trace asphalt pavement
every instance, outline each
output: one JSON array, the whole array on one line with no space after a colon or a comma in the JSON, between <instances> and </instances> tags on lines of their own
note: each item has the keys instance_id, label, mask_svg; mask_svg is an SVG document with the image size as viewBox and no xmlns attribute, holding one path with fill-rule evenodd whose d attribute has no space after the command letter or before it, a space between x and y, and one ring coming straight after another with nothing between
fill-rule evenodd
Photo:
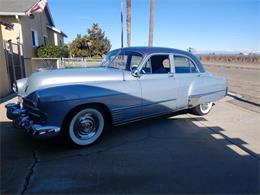
<instances>
[{"instance_id":1,"label":"asphalt pavement","mask_svg":"<svg viewBox=\"0 0 260 195\"><path fill-rule=\"evenodd\" d=\"M113 128L107 131L98 142L93 145L79 149L73 149L64 144L60 139L41 140L33 139L22 131L13 127L10 121L5 118L3 107L5 103L1 104L0 112L1 136L1 194L10 193L26 194L31 193L93 193L119 194L124 193L183 193L188 194L192 193L201 194L259 194L259 173L260 136L259 132L260 120L260 114L230 103L231 98L226 98L216 104L208 116L200 117L185 113L177 115L159 117Z\"/></svg>"}]
</instances>

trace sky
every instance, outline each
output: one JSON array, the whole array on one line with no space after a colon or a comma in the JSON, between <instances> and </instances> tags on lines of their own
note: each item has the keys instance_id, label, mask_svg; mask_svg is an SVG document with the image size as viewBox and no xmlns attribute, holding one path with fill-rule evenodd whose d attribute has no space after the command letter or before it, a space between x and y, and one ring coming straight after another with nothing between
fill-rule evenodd
<instances>
[{"instance_id":1,"label":"sky","mask_svg":"<svg viewBox=\"0 0 260 195\"><path fill-rule=\"evenodd\" d=\"M191 47L198 51L229 51L260 50L260 0L155 0L154 11L154 46L168 47L186 50ZM121 47L120 36L120 0L47 0L56 26L69 36L65 40L66 44L74 40L77 34L87 34L87 29L91 27L93 23L98 23L105 32L112 45L112 50ZM150 0L132 0L131 46L147 46L148 42L149 18ZM126 46L126 0L123 0L124 6L124 46Z\"/></svg>"}]
</instances>

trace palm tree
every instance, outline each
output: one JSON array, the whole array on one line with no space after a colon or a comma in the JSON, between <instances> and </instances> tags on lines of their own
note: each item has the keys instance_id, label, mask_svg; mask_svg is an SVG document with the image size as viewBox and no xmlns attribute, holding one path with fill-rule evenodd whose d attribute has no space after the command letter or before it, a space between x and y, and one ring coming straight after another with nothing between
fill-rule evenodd
<instances>
[{"instance_id":1,"label":"palm tree","mask_svg":"<svg viewBox=\"0 0 260 195\"><path fill-rule=\"evenodd\" d=\"M131 45L131 0L127 0L127 16L126 20L127 24L127 44L129 48Z\"/></svg>"},{"instance_id":2,"label":"palm tree","mask_svg":"<svg viewBox=\"0 0 260 195\"><path fill-rule=\"evenodd\" d=\"M123 1L121 0L120 3L120 11L121 25L121 48L123 48Z\"/></svg>"},{"instance_id":3,"label":"palm tree","mask_svg":"<svg viewBox=\"0 0 260 195\"><path fill-rule=\"evenodd\" d=\"M149 28L149 34L148 45L149 47L153 46L153 39L154 23L154 0L150 0L150 13Z\"/></svg>"}]
</instances>

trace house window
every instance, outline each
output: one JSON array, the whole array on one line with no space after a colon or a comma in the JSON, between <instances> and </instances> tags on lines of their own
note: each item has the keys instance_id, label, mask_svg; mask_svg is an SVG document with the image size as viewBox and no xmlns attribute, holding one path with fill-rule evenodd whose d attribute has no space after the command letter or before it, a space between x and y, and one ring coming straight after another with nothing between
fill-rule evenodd
<instances>
[{"instance_id":1,"label":"house window","mask_svg":"<svg viewBox=\"0 0 260 195\"><path fill-rule=\"evenodd\" d=\"M35 47L39 46L38 39L38 35L37 31L33 30L31 31L32 33L32 46Z\"/></svg>"},{"instance_id":2,"label":"house window","mask_svg":"<svg viewBox=\"0 0 260 195\"><path fill-rule=\"evenodd\" d=\"M48 37L47 36L43 36L44 40L44 44L45 46L48 45Z\"/></svg>"},{"instance_id":3,"label":"house window","mask_svg":"<svg viewBox=\"0 0 260 195\"><path fill-rule=\"evenodd\" d=\"M59 39L59 46L63 46L63 44L62 39Z\"/></svg>"}]
</instances>

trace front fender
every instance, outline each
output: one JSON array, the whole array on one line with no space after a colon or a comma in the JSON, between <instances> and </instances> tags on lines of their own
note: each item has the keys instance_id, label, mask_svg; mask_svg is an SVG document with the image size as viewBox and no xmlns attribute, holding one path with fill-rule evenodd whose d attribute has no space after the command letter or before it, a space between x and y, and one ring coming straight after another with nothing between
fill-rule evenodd
<instances>
[{"instance_id":1,"label":"front fender","mask_svg":"<svg viewBox=\"0 0 260 195\"><path fill-rule=\"evenodd\" d=\"M111 101L111 97L119 97L116 99L120 99L120 92L104 88L95 86L81 85L67 85L63 86L59 86L43 89L36 91L36 93L39 99L39 108L46 116L46 123L53 125L61 126L65 117L68 113L70 111L74 108L80 105L90 103L102 103L106 105L116 104L116 101Z\"/></svg>"},{"instance_id":2,"label":"front fender","mask_svg":"<svg viewBox=\"0 0 260 195\"><path fill-rule=\"evenodd\" d=\"M117 95L120 93L118 92L110 89L104 88L97 86L92 86L80 84L76 85L67 85L51 87L44 89L38 90L37 93L38 97L40 98L42 102L54 102L69 101L83 99L96 98L106 96Z\"/></svg>"}]
</instances>

